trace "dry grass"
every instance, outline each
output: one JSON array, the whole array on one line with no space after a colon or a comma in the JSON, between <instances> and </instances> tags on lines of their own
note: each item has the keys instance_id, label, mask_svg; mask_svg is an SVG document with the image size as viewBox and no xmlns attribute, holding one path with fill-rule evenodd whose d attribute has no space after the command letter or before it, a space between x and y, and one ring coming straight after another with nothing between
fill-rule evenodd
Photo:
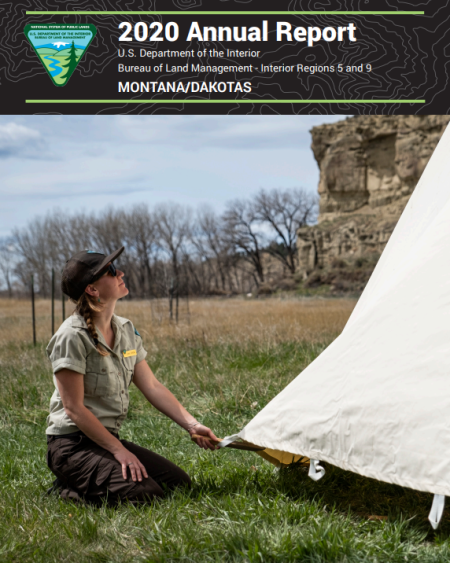
<instances>
[{"instance_id":1,"label":"dry grass","mask_svg":"<svg viewBox=\"0 0 450 563\"><path fill-rule=\"evenodd\" d=\"M153 342L200 341L210 344L221 343L244 343L250 341L267 346L283 342L321 342L332 339L342 330L356 302L354 299L284 299L280 298L260 299L206 299L189 301L189 307L184 300L180 301L180 318L178 324L169 321L167 301L131 301L119 302L116 310L117 314L131 319L138 329L147 345ZM0 346L12 342L32 342L31 305L29 301L0 299ZM47 342L51 336L51 304L49 300L37 300L36 307L37 341ZM61 305L58 301L55 312L56 329L62 320ZM67 303L66 310L67 316L72 312L72 306Z\"/></svg>"},{"instance_id":2,"label":"dry grass","mask_svg":"<svg viewBox=\"0 0 450 563\"><path fill-rule=\"evenodd\" d=\"M271 398L314 359L342 329L356 303L349 299L235 299L208 299L179 302L179 323L169 322L168 301L126 301L118 303L117 314L131 319L143 337L144 346L149 353L147 360L159 378L185 402L189 396L189 406L200 413L212 412L226 404L237 414L255 401L260 405ZM27 300L0 300L0 383L2 387L0 409L23 408L42 413L47 411L48 399L52 390L51 367L44 351L51 336L51 300L38 300L36 304L37 346L32 346L31 304ZM61 304L57 303L55 314L55 329L61 322ZM67 315L71 314L74 305L66 305Z\"/></svg>"}]
</instances>

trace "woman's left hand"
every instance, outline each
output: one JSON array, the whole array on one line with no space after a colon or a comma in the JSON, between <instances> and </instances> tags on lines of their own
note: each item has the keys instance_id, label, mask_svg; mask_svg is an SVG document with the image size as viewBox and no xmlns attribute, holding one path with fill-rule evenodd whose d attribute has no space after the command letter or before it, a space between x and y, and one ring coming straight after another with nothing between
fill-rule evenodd
<instances>
[{"instance_id":1,"label":"woman's left hand","mask_svg":"<svg viewBox=\"0 0 450 563\"><path fill-rule=\"evenodd\" d=\"M197 445L202 448L206 450L214 450L219 448L211 442L208 438L212 439L216 442L219 442L219 440L211 430L207 427L201 424L196 424L195 426L189 429L189 433L191 436L195 434L201 436L205 436L205 438L196 438L195 440Z\"/></svg>"}]
</instances>

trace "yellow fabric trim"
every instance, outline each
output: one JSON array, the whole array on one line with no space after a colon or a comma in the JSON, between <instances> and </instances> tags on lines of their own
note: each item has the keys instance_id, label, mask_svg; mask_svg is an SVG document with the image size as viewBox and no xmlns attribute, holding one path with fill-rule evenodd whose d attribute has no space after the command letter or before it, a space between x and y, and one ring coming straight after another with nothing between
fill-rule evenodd
<instances>
[{"instance_id":1,"label":"yellow fabric trim","mask_svg":"<svg viewBox=\"0 0 450 563\"><path fill-rule=\"evenodd\" d=\"M303 465L308 466L310 461L307 457L286 452L276 450L272 450L267 448L267 449L260 451L255 452L260 456L268 461L274 465L278 467L282 465L288 465L299 462Z\"/></svg>"}]
</instances>

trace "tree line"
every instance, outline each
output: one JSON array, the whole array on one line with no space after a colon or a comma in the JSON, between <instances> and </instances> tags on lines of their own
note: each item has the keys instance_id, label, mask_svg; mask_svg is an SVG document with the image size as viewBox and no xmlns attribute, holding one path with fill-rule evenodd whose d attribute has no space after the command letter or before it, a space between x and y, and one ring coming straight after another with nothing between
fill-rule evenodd
<instances>
[{"instance_id":1,"label":"tree line","mask_svg":"<svg viewBox=\"0 0 450 563\"><path fill-rule=\"evenodd\" d=\"M119 267L125 271L131 298L148 298L189 295L198 296L252 292L266 282L267 274L271 267L286 275L295 275L297 267L296 233L299 227L316 223L318 210L318 197L300 188L266 190L262 189L250 198L229 201L221 215L205 205L194 210L176 203L160 204L150 208L144 204L125 210L110 208L97 212L80 212L70 215L57 211L33 219L24 227L13 231L10 237L0 241L0 289L9 296L22 295L28 292L33 273L38 294L44 298L51 295L51 272L55 271L58 294L61 269L69 257L84 248L109 253L124 245L125 251L118 260Z\"/></svg>"}]
</instances>

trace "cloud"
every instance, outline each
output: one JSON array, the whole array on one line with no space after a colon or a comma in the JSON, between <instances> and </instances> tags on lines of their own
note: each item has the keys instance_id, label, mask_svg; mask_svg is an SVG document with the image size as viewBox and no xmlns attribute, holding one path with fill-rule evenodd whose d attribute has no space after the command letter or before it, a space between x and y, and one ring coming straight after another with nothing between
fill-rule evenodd
<instances>
[{"instance_id":1,"label":"cloud","mask_svg":"<svg viewBox=\"0 0 450 563\"><path fill-rule=\"evenodd\" d=\"M292 149L309 148L310 137L307 133L313 126L328 122L342 120L346 116L230 116L154 116L150 118L141 116L117 116L116 125L128 142L178 146L186 150L194 151L200 148L220 148L230 150L236 149L243 150Z\"/></svg>"},{"instance_id":2,"label":"cloud","mask_svg":"<svg viewBox=\"0 0 450 563\"><path fill-rule=\"evenodd\" d=\"M21 156L27 158L37 158L41 156L33 145L34 141L29 135L40 135L41 140L58 138L58 143L53 143L52 150L57 150L64 143L66 150L70 145L70 154L100 156L111 151L113 146L120 147L121 151L129 149L135 153L138 144L137 153L146 151L144 146L162 146L171 150L181 149L189 153L197 151L232 150L246 151L283 150L309 150L310 136L308 132L313 126L345 119L346 116L326 115L314 115L282 116L278 115L222 116L188 116L134 115L128 116L19 116L10 124L0 116L0 156ZM5 144L3 137L23 135L24 144ZM67 159L67 150L58 157Z\"/></svg>"},{"instance_id":3,"label":"cloud","mask_svg":"<svg viewBox=\"0 0 450 563\"><path fill-rule=\"evenodd\" d=\"M14 227L21 226L37 214L43 215L56 205L65 206L72 211L84 208L101 209L110 203L119 208L142 203L150 205L171 200L194 206L208 202L220 213L228 200L248 196L261 188L302 186L312 191L317 189L319 171L310 148L311 138L309 131L313 126L342 119L346 116L161 116L62 116L44 115L40 116L0 116L0 198L0 235L7 235Z\"/></svg>"},{"instance_id":4,"label":"cloud","mask_svg":"<svg viewBox=\"0 0 450 563\"><path fill-rule=\"evenodd\" d=\"M43 146L43 141L40 132L36 130L13 122L10 122L0 126L0 158L16 157L23 158L39 158L41 150Z\"/></svg>"}]
</instances>

